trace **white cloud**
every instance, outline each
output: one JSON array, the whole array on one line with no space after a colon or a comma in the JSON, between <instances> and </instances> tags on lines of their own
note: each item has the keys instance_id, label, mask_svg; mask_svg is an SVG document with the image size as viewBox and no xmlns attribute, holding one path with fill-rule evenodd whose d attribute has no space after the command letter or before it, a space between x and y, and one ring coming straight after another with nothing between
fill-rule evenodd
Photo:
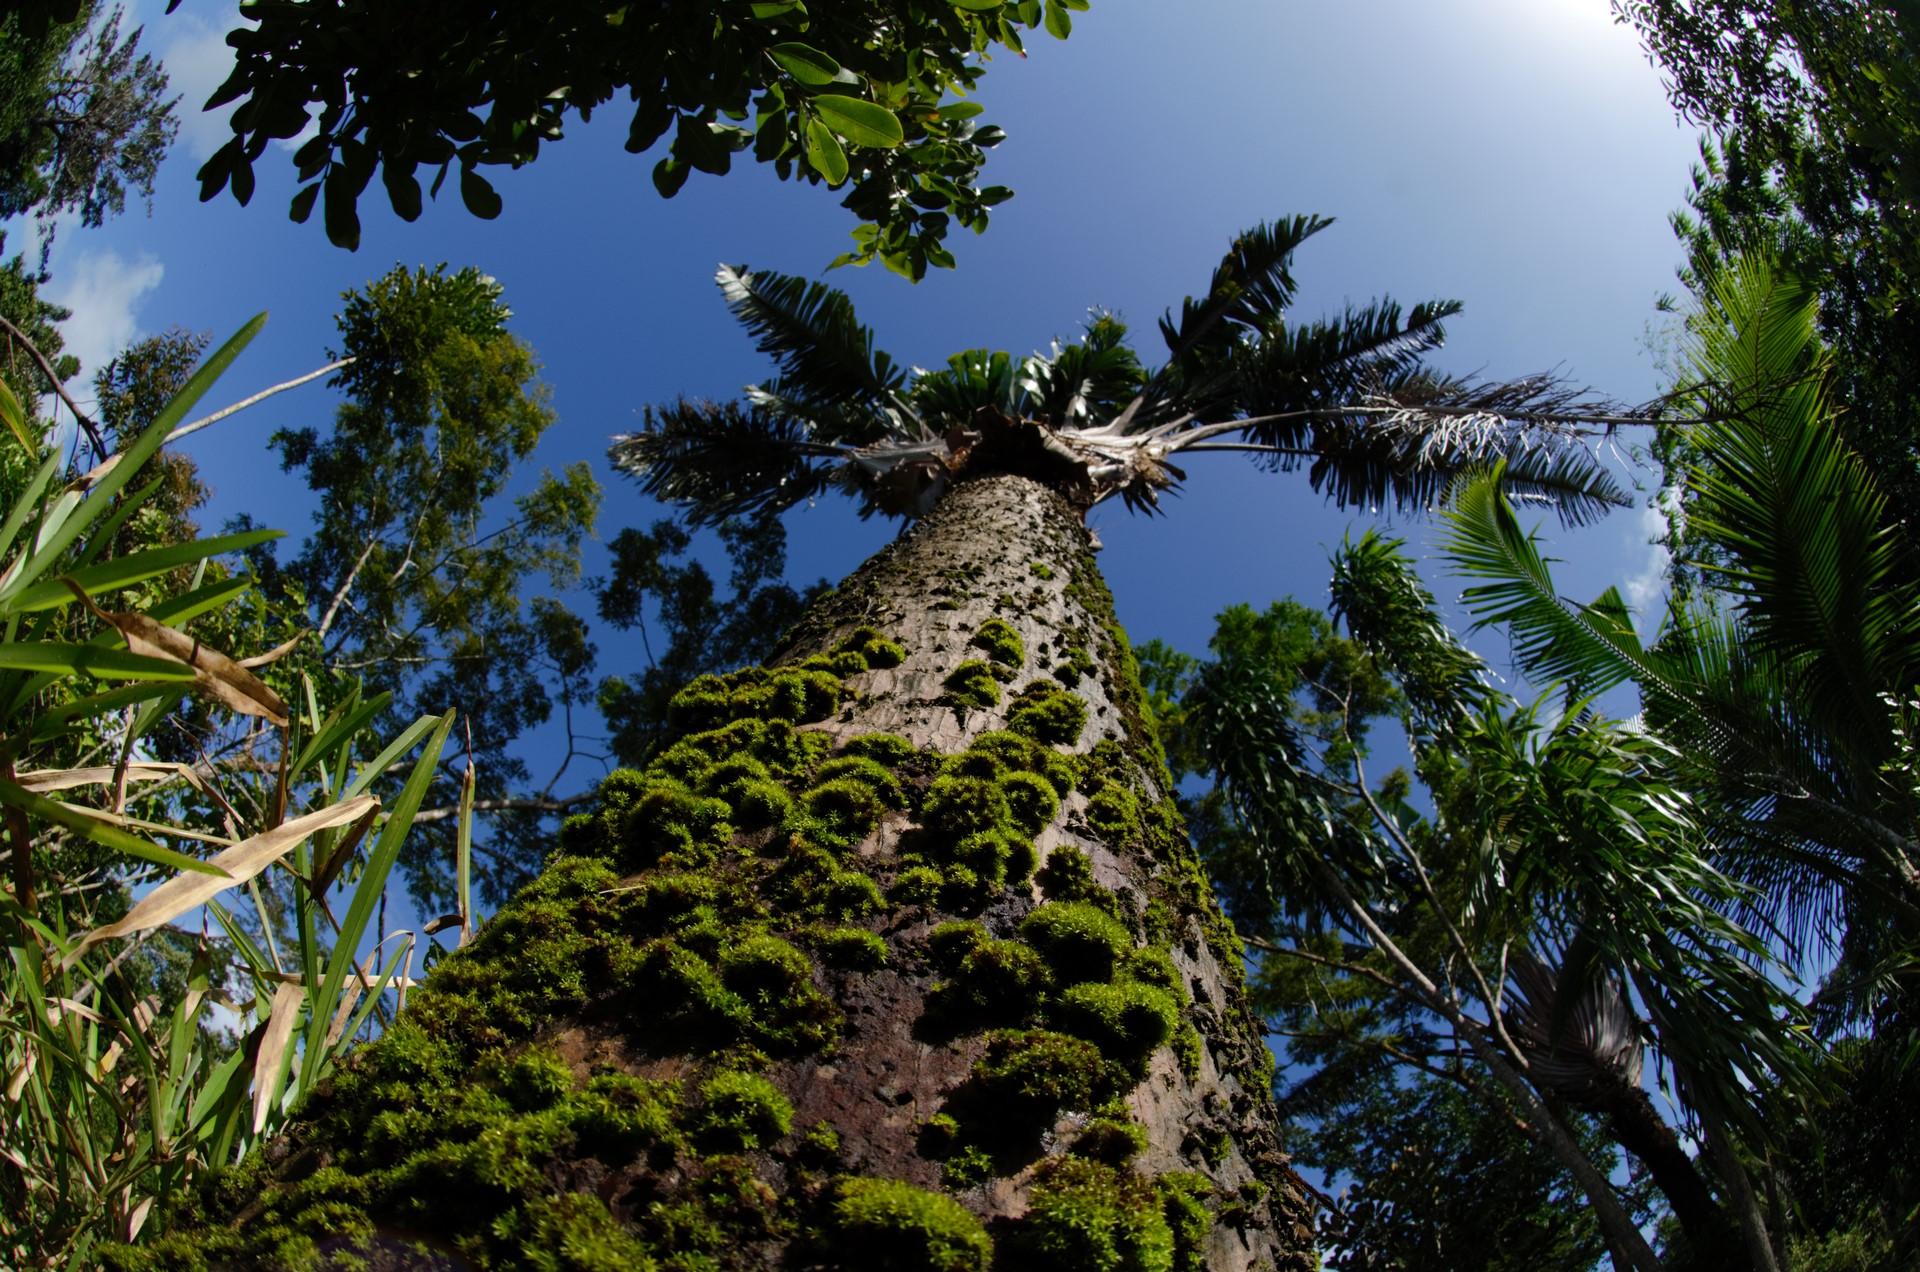
<instances>
[{"instance_id":1,"label":"white cloud","mask_svg":"<svg viewBox=\"0 0 1920 1272\"><path fill-rule=\"evenodd\" d=\"M149 34L165 42L159 46L173 92L182 97L177 110L181 125L178 145L195 161L205 160L232 136L229 120L234 106L230 105L208 113L200 107L227 78L234 65L234 52L225 42L226 31L238 22L238 14L221 23L210 23L197 15L177 13L147 28Z\"/></svg>"},{"instance_id":2,"label":"white cloud","mask_svg":"<svg viewBox=\"0 0 1920 1272\"><path fill-rule=\"evenodd\" d=\"M1636 567L1622 586L1623 598L1635 616L1637 627L1643 637L1649 635L1657 623L1664 608L1667 592L1670 555L1662 541L1668 530L1666 510L1657 503L1639 508L1635 528L1643 538L1642 554Z\"/></svg>"},{"instance_id":3,"label":"white cloud","mask_svg":"<svg viewBox=\"0 0 1920 1272\"><path fill-rule=\"evenodd\" d=\"M60 325L66 351L81 359L82 371L75 389L90 384L93 376L141 333L135 314L143 297L160 285L165 269L158 259L146 253L131 261L112 251L79 253L70 263L62 260L47 298L71 311L72 316ZM87 400L80 391L73 393L77 400Z\"/></svg>"}]
</instances>

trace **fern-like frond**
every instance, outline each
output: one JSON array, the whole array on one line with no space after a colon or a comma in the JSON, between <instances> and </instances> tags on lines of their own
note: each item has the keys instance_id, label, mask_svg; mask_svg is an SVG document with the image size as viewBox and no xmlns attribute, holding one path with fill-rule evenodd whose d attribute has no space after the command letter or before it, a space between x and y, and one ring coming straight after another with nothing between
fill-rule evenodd
<instances>
[{"instance_id":1,"label":"fern-like frond","mask_svg":"<svg viewBox=\"0 0 1920 1272\"><path fill-rule=\"evenodd\" d=\"M889 355L875 348L873 333L858 321L851 300L840 290L798 277L722 265L715 276L730 309L757 341L757 349L778 359L784 381L796 398L832 406L835 415L816 426L822 440L862 445L890 436L913 436L912 416L901 396L907 377ZM855 430L835 435L823 430L838 426Z\"/></svg>"},{"instance_id":2,"label":"fern-like frond","mask_svg":"<svg viewBox=\"0 0 1920 1272\"><path fill-rule=\"evenodd\" d=\"M696 524L716 525L731 517L775 514L821 491L844 456L843 448L813 442L807 429L789 417L732 403L714 404L684 400L645 411L641 432L615 437L608 455L614 467L635 477L646 495L683 506Z\"/></svg>"}]
</instances>

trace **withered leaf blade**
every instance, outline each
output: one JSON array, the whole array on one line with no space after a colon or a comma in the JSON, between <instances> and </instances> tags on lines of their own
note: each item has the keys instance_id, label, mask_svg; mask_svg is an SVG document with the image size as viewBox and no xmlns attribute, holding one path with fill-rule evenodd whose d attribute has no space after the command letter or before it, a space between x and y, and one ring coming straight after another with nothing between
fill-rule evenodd
<instances>
[{"instance_id":1,"label":"withered leaf blade","mask_svg":"<svg viewBox=\"0 0 1920 1272\"><path fill-rule=\"evenodd\" d=\"M357 820L379 805L372 795L362 795L305 815L223 850L208 861L224 874L183 873L154 888L117 921L85 933L62 962L70 966L88 947L105 940L129 935L167 923L207 901L222 891L249 881L313 833Z\"/></svg>"},{"instance_id":2,"label":"withered leaf blade","mask_svg":"<svg viewBox=\"0 0 1920 1272\"><path fill-rule=\"evenodd\" d=\"M194 669L196 688L238 713L263 718L284 729L290 723L285 703L273 690L239 662L199 642L196 638L142 614L104 610L69 581L76 595L94 615L118 630L132 653L162 658L182 663Z\"/></svg>"},{"instance_id":3,"label":"withered leaf blade","mask_svg":"<svg viewBox=\"0 0 1920 1272\"><path fill-rule=\"evenodd\" d=\"M302 983L282 983L276 987L265 1032L254 1061L253 1131L256 1136L265 1129L277 1094L279 1071L297 1021L298 1008L305 994Z\"/></svg>"}]
</instances>

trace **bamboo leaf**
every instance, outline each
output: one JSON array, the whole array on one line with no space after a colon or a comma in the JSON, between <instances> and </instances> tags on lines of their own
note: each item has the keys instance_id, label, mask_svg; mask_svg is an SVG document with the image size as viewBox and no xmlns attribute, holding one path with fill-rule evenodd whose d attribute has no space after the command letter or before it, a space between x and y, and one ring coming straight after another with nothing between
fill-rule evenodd
<instances>
[{"instance_id":1,"label":"bamboo leaf","mask_svg":"<svg viewBox=\"0 0 1920 1272\"><path fill-rule=\"evenodd\" d=\"M285 704L271 688L230 657L200 643L197 639L142 614L104 610L92 602L80 588L72 589L94 615L117 629L133 653L174 660L191 668L196 686L208 696L241 714L264 718L282 728L288 727L289 719Z\"/></svg>"},{"instance_id":2,"label":"bamboo leaf","mask_svg":"<svg viewBox=\"0 0 1920 1272\"><path fill-rule=\"evenodd\" d=\"M281 1088L286 1065L288 1045L291 1039L299 1007L305 995L305 988L299 982L284 982L276 987L267 1024L254 1063L253 1134L263 1134Z\"/></svg>"},{"instance_id":3,"label":"bamboo leaf","mask_svg":"<svg viewBox=\"0 0 1920 1272\"><path fill-rule=\"evenodd\" d=\"M372 796L361 796L303 816L228 848L197 867L217 874L181 875L165 882L141 899L119 920L86 933L62 962L68 966L87 948L102 941L123 937L164 924L204 903L226 889L247 882L315 832L358 820L378 803Z\"/></svg>"},{"instance_id":4,"label":"bamboo leaf","mask_svg":"<svg viewBox=\"0 0 1920 1272\"><path fill-rule=\"evenodd\" d=\"M226 879L226 874L218 865L169 850L107 824L97 814L52 800L26 790L13 782L0 780L0 804L17 808L29 815L61 826L95 842L138 859L166 867ZM63 966L71 964L72 956L61 961Z\"/></svg>"},{"instance_id":5,"label":"bamboo leaf","mask_svg":"<svg viewBox=\"0 0 1920 1272\"><path fill-rule=\"evenodd\" d=\"M193 670L172 659L89 644L23 641L0 644L0 668L66 675L86 675L95 679L158 681L191 681L196 678Z\"/></svg>"},{"instance_id":6,"label":"bamboo leaf","mask_svg":"<svg viewBox=\"0 0 1920 1272\"><path fill-rule=\"evenodd\" d=\"M283 537L283 531L258 530L194 541L133 553L70 571L65 577L28 588L12 599L10 607L15 612L32 612L66 605L74 599L73 586L90 595L107 592L160 575L207 558L238 551Z\"/></svg>"}]
</instances>

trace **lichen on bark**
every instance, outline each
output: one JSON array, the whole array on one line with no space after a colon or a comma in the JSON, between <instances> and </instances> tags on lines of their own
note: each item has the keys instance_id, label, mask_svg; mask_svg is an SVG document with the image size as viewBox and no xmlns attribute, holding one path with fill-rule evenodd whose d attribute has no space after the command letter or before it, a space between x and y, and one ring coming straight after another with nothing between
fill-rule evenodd
<instances>
[{"instance_id":1,"label":"lichen on bark","mask_svg":"<svg viewBox=\"0 0 1920 1272\"><path fill-rule=\"evenodd\" d=\"M154 1242L110 1254L113 1267L919 1268L1051 1268L1150 1272L1314 1266L1307 1210L1280 1147L1271 1097L1271 1056L1241 991L1242 956L1179 823L1128 650L1078 516L1054 493L1022 477L992 476L959 483L930 514L813 608L768 667L695 682L675 704L686 734L643 771L613 774L589 811L569 821L545 873L437 970L381 1039L357 1052L274 1148L176 1203ZM961 698L947 682L972 659L1005 693Z\"/></svg>"}]
</instances>

